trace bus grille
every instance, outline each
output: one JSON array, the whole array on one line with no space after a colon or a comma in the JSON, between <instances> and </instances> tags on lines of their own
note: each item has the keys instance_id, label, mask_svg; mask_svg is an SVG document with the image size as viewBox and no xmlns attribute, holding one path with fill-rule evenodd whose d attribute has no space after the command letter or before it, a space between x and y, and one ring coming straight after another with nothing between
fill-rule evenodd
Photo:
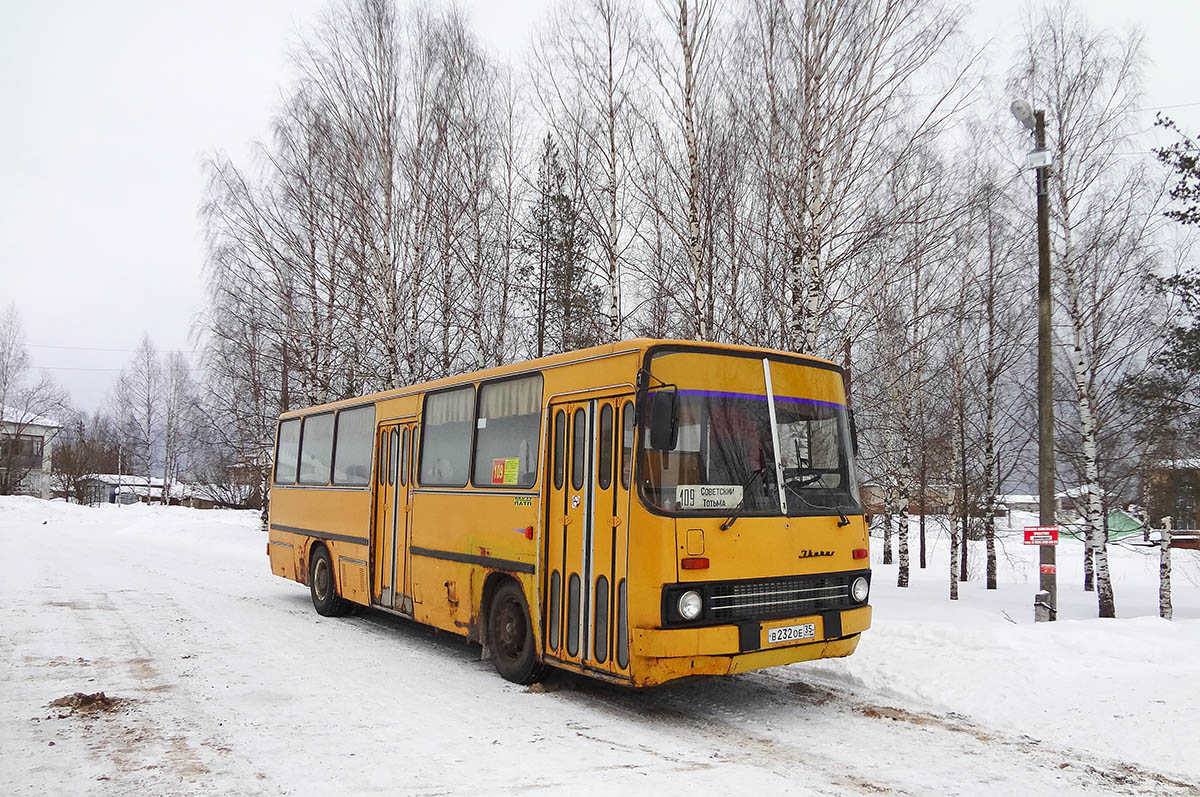
<instances>
[{"instance_id":1,"label":"bus grille","mask_svg":"<svg viewBox=\"0 0 1200 797\"><path fill-rule=\"evenodd\" d=\"M803 576L730 582L717 582L712 585L708 602L709 616L714 620L759 620L807 615L851 606L849 587L850 576L846 574Z\"/></svg>"}]
</instances>

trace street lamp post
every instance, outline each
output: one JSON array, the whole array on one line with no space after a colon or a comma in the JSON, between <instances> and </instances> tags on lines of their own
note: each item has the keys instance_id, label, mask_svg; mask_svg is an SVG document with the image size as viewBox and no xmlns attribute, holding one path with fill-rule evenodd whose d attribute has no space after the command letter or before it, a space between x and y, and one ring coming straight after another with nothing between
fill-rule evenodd
<instances>
[{"instance_id":1,"label":"street lamp post","mask_svg":"<svg viewBox=\"0 0 1200 797\"><path fill-rule=\"evenodd\" d=\"M1038 242L1038 434L1039 526L1051 527L1055 525L1052 377L1050 268L1048 181L1051 160L1045 141L1045 110L1034 111L1028 102L1016 99L1009 109L1027 130L1032 130L1035 136L1035 149L1027 156L1027 166L1036 169ZM1053 545L1039 545L1040 591L1035 602L1035 621L1056 621L1057 603L1056 551Z\"/></svg>"}]
</instances>

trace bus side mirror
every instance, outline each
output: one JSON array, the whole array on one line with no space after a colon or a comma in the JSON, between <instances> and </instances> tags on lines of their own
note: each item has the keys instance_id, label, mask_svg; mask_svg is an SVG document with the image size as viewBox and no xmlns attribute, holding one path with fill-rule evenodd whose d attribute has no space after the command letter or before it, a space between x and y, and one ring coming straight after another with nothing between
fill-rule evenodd
<instances>
[{"instance_id":1,"label":"bus side mirror","mask_svg":"<svg viewBox=\"0 0 1200 797\"><path fill-rule=\"evenodd\" d=\"M859 444L855 419L854 413L852 409L847 410L852 449L853 454L857 458L859 454Z\"/></svg>"},{"instance_id":2,"label":"bus side mirror","mask_svg":"<svg viewBox=\"0 0 1200 797\"><path fill-rule=\"evenodd\" d=\"M651 399L649 424L650 438L650 447L657 450L666 451L672 450L676 447L678 428L677 424L678 406L678 396L675 390L669 391L659 391L652 394Z\"/></svg>"}]
</instances>

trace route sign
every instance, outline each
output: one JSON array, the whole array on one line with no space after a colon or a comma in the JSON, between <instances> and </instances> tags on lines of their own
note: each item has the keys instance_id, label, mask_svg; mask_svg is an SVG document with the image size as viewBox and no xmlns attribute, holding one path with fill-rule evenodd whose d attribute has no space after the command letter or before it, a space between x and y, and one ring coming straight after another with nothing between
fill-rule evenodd
<instances>
[{"instance_id":1,"label":"route sign","mask_svg":"<svg viewBox=\"0 0 1200 797\"><path fill-rule=\"evenodd\" d=\"M1059 530L1057 526L1028 526L1024 528L1024 545L1044 545L1057 546L1059 537Z\"/></svg>"}]
</instances>

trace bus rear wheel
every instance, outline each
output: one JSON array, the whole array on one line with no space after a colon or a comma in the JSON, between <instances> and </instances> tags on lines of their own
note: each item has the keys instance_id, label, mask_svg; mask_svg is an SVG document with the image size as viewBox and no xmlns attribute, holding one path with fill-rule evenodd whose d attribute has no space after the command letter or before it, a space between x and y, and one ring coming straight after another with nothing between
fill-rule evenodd
<instances>
[{"instance_id":1,"label":"bus rear wheel","mask_svg":"<svg viewBox=\"0 0 1200 797\"><path fill-rule=\"evenodd\" d=\"M514 581L507 581L498 588L489 605L487 624L489 645L491 649L494 667L502 677L514 683L529 684L539 680L544 667L537 655L529 614L522 591Z\"/></svg>"},{"instance_id":2,"label":"bus rear wheel","mask_svg":"<svg viewBox=\"0 0 1200 797\"><path fill-rule=\"evenodd\" d=\"M337 594L336 583L330 555L325 546L319 545L312 553L310 561L309 583L312 602L317 612L323 616L339 616L345 614L349 604Z\"/></svg>"}]
</instances>

